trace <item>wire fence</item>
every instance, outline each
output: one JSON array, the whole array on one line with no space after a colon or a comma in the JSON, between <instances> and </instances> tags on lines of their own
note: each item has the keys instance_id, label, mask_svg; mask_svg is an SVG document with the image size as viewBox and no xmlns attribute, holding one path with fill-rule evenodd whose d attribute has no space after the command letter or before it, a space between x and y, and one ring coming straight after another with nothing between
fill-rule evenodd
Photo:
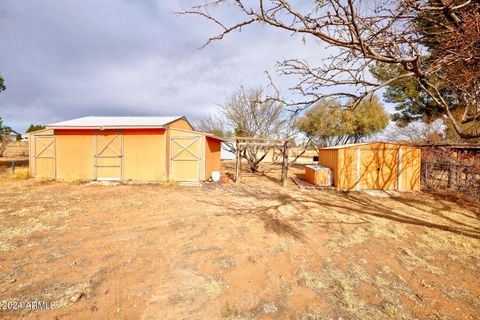
<instances>
[{"instance_id":1,"label":"wire fence","mask_svg":"<svg viewBox=\"0 0 480 320\"><path fill-rule=\"evenodd\" d=\"M455 190L475 199L480 199L480 166L475 164L464 164L452 159L449 160L436 159L432 160L422 160L421 169L421 177L422 187L429 190Z\"/></svg>"}]
</instances>

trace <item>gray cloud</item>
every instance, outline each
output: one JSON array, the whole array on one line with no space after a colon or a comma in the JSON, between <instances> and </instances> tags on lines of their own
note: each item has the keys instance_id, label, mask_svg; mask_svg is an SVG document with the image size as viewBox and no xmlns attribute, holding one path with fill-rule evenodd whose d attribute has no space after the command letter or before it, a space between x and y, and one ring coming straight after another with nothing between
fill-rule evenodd
<instances>
[{"instance_id":1,"label":"gray cloud","mask_svg":"<svg viewBox=\"0 0 480 320\"><path fill-rule=\"evenodd\" d=\"M0 115L6 123L21 131L31 123L48 123L86 115L186 115L190 117L213 111L226 94L241 85L254 86L266 84L265 70L274 71L275 61L283 58L298 57L320 62L328 53L314 41L303 45L300 38L286 33L253 27L232 35L201 50L197 49L217 30L205 20L193 17L178 17L172 13L188 6L188 1L179 2L174 0L155 1L111 0L60 1L48 0L3 0L0 15L0 29L2 33L2 41L0 49L0 71L6 82L7 90L0 94ZM282 85L288 87L289 79L279 79Z\"/></svg>"}]
</instances>

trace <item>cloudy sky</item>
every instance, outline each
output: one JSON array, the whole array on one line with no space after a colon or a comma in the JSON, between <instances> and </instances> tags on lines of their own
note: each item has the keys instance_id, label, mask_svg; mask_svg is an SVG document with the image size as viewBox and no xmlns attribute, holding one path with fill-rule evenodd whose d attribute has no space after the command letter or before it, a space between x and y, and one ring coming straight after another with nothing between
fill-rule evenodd
<instances>
[{"instance_id":1,"label":"cloudy sky","mask_svg":"<svg viewBox=\"0 0 480 320\"><path fill-rule=\"evenodd\" d=\"M313 41L302 42L300 38L287 33L264 28L251 27L200 50L203 43L219 29L207 21L193 16L179 17L173 13L186 8L195 0L61 0L3 0L0 10L0 71L8 89L0 94L0 115L6 124L21 132L31 123L44 124L89 115L183 115L194 118L213 111L229 92L240 86L255 86L268 84L264 70L274 72L275 62L283 58L300 57L314 62L327 56L323 47ZM275 81L287 88L288 80L279 78Z\"/></svg>"}]
</instances>

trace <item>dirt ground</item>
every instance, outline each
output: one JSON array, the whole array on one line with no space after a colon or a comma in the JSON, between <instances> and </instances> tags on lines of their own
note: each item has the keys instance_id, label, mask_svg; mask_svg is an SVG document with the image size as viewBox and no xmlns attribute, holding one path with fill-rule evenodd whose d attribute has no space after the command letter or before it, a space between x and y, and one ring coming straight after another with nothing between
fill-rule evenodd
<instances>
[{"instance_id":1,"label":"dirt ground","mask_svg":"<svg viewBox=\"0 0 480 320\"><path fill-rule=\"evenodd\" d=\"M285 189L278 186L278 168L263 176L246 174L241 184L190 187L175 185L102 185L14 179L0 167L0 271L0 318L5 319L269 319L480 319L480 204L450 196L427 193L346 193L329 190L299 190L291 181ZM296 167L291 174L300 174L301 167ZM31 301L39 302L36 309Z\"/></svg>"}]
</instances>

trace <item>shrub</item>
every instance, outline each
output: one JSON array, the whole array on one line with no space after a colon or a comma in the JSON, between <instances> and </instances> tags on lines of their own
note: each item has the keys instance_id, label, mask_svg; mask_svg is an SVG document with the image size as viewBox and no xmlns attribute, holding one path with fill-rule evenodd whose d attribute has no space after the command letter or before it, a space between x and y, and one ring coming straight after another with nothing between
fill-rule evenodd
<instances>
[{"instance_id":1,"label":"shrub","mask_svg":"<svg viewBox=\"0 0 480 320\"><path fill-rule=\"evenodd\" d=\"M14 173L13 175L15 179L24 180L29 178L29 170L26 168L17 168Z\"/></svg>"}]
</instances>

